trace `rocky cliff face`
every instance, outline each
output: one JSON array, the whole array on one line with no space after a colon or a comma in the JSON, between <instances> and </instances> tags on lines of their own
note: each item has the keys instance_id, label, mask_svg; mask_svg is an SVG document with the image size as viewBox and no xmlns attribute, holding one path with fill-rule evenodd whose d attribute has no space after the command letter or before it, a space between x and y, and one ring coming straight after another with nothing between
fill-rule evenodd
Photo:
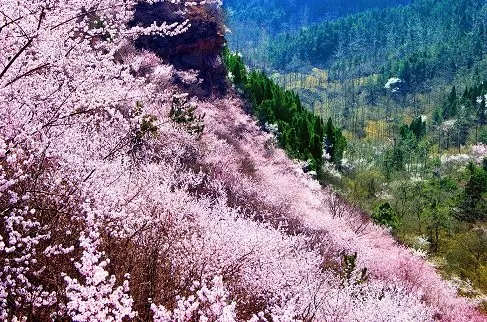
<instances>
[{"instance_id":1,"label":"rocky cliff face","mask_svg":"<svg viewBox=\"0 0 487 322\"><path fill-rule=\"evenodd\" d=\"M199 76L204 82L197 88L186 85L188 91L199 96L208 96L214 94L221 95L225 93L227 88L226 77L226 70L221 59L221 53L225 43L224 32L224 26L219 9L211 5L194 8L189 8L187 13L183 16L176 14L179 10L174 10L177 5L166 2L162 2L151 5L144 3L137 6L132 25L150 26L154 21L159 25L162 21L173 22L181 22L187 19L191 25L186 33L171 37L149 36L140 37L134 42L137 48L150 50L180 70L199 70Z\"/></svg>"}]
</instances>

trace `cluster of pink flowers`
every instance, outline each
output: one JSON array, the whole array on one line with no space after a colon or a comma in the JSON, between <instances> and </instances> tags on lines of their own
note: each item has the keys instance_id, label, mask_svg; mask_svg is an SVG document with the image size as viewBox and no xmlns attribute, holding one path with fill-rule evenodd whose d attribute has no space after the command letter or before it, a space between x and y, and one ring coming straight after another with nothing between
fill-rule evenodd
<instances>
[{"instance_id":1,"label":"cluster of pink flowers","mask_svg":"<svg viewBox=\"0 0 487 322\"><path fill-rule=\"evenodd\" d=\"M82 254L79 262L75 262L74 265L82 278L82 281L68 276L63 276L66 283L65 293L67 298L66 309L66 314L71 317L74 321L122 321L123 318L134 318L137 314L132 310L133 300L127 293L129 292L129 274L124 275L126 278L121 286L115 287L116 279L114 275L109 276L109 274L106 270L106 266L110 263L110 259L102 259L104 254L98 250L100 242L100 237L97 226L94 222L89 222L87 226L89 231L81 234L78 240L79 246L82 250Z\"/></svg>"},{"instance_id":2,"label":"cluster of pink flowers","mask_svg":"<svg viewBox=\"0 0 487 322\"><path fill-rule=\"evenodd\" d=\"M482 143L477 143L471 147L471 153L472 157L476 162L481 163L485 157L486 159L487 157L487 145Z\"/></svg>"},{"instance_id":3,"label":"cluster of pink flowers","mask_svg":"<svg viewBox=\"0 0 487 322\"><path fill-rule=\"evenodd\" d=\"M212 282L213 286L209 288L204 282L201 286L199 282L194 282L193 289L199 289L195 293L195 295L191 295L186 298L184 297L177 299L177 305L172 312L168 311L164 306L151 305L151 309L154 314L153 318L155 322L167 322L174 321L181 322L194 320L198 320L203 322L208 321L231 322L236 321L235 302L229 303L227 299L228 293L225 289L221 276L215 276Z\"/></svg>"}]
</instances>

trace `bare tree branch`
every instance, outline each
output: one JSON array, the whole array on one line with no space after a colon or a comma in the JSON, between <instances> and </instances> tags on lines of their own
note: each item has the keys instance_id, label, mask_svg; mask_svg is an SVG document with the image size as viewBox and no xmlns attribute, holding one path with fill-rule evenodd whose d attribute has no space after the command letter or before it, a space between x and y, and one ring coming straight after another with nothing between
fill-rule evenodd
<instances>
[{"instance_id":1,"label":"bare tree branch","mask_svg":"<svg viewBox=\"0 0 487 322\"><path fill-rule=\"evenodd\" d=\"M18 59L21 54L32 44L33 38L29 38L29 39L27 42L16 54L9 62L0 74L0 78L2 78L15 61L17 59Z\"/></svg>"},{"instance_id":2,"label":"bare tree branch","mask_svg":"<svg viewBox=\"0 0 487 322\"><path fill-rule=\"evenodd\" d=\"M6 87L12 84L17 81L23 77L28 76L35 72L51 65L49 63L45 63L28 71L8 82L4 87Z\"/></svg>"},{"instance_id":3,"label":"bare tree branch","mask_svg":"<svg viewBox=\"0 0 487 322\"><path fill-rule=\"evenodd\" d=\"M0 26L0 32L1 32L3 28L8 26L9 25L17 22L18 21L19 21L25 17L26 16L21 16L17 18L13 19L9 17L2 11L1 13L2 13L4 17L10 19L10 21L5 23L4 25Z\"/></svg>"}]
</instances>

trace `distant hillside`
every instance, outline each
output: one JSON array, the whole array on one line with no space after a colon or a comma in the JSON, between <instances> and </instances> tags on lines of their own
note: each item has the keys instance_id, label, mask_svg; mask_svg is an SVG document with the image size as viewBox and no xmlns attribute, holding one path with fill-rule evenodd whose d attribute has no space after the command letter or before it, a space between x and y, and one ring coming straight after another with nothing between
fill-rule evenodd
<instances>
[{"instance_id":1,"label":"distant hillside","mask_svg":"<svg viewBox=\"0 0 487 322\"><path fill-rule=\"evenodd\" d=\"M330 21L351 14L367 10L391 7L408 4L410 0L363 0L357 1L335 0L321 0L299 1L290 0L248 1L230 0L223 3L226 13L226 23L232 32L226 35L231 49L243 52L248 62L250 57L254 58L261 64L265 59L265 54L263 50L269 40L279 33L290 33L298 31L300 28L324 21Z\"/></svg>"},{"instance_id":2,"label":"distant hillside","mask_svg":"<svg viewBox=\"0 0 487 322\"><path fill-rule=\"evenodd\" d=\"M487 50L487 0L414 0L409 5L369 10L314 24L273 37L267 35L258 46L241 48L248 54L247 63L262 69L281 86L298 93L304 106L324 119L331 118L333 123L342 129L348 144L342 160L340 177L330 173L325 182L339 188L347 200L367 211L376 222L390 228L399 240L426 253L444 274L454 279L461 279L471 286L467 294L487 294L487 233L487 158Z\"/></svg>"},{"instance_id":3,"label":"distant hillside","mask_svg":"<svg viewBox=\"0 0 487 322\"><path fill-rule=\"evenodd\" d=\"M380 72L388 76L397 76L406 80L412 86L420 86L437 77L450 81L460 68L470 68L479 60L483 58L487 51L487 8L485 0L446 0L442 1L418 0L407 6L381 9L355 14L332 21L319 23L294 33L284 33L268 43L267 58L272 67L281 70L296 65L295 60L315 66L330 68L341 74L365 75Z\"/></svg>"},{"instance_id":4,"label":"distant hillside","mask_svg":"<svg viewBox=\"0 0 487 322\"><path fill-rule=\"evenodd\" d=\"M228 0L224 2L224 7L231 12L229 21L231 25L250 21L257 22L260 26L264 26L274 32L287 31L313 23L325 20L334 19L346 15L370 9L391 7L395 6L408 4L410 0L359 0L355 1L341 0L316 0L302 1L288 0L250 1Z\"/></svg>"}]
</instances>

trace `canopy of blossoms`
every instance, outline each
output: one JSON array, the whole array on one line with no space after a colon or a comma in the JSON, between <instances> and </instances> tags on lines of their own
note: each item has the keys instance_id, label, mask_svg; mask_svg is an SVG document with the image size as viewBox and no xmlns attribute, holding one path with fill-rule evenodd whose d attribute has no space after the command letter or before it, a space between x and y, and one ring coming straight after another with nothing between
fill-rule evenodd
<instances>
[{"instance_id":1,"label":"canopy of blossoms","mask_svg":"<svg viewBox=\"0 0 487 322\"><path fill-rule=\"evenodd\" d=\"M259 131L253 120L242 112L242 102L233 95L205 102L187 96L173 81L176 77L189 85L199 83L197 72L178 71L152 53L135 49L131 42L140 35L169 37L188 31L191 25L187 17L197 9L220 5L217 1L169 1L166 8L181 16L180 23L156 22L150 26L126 27L133 16L136 0L1 0L0 11L0 319L8 321L38 321L61 320L84 321L299 321L484 321L471 302L456 296L456 289L442 279L429 264L394 242L387 232L375 226L354 209L340 202L333 193L322 189L272 144L274 138ZM201 113L206 113L204 133L199 137L169 117L176 98L189 106L198 106Z\"/></svg>"}]
</instances>

